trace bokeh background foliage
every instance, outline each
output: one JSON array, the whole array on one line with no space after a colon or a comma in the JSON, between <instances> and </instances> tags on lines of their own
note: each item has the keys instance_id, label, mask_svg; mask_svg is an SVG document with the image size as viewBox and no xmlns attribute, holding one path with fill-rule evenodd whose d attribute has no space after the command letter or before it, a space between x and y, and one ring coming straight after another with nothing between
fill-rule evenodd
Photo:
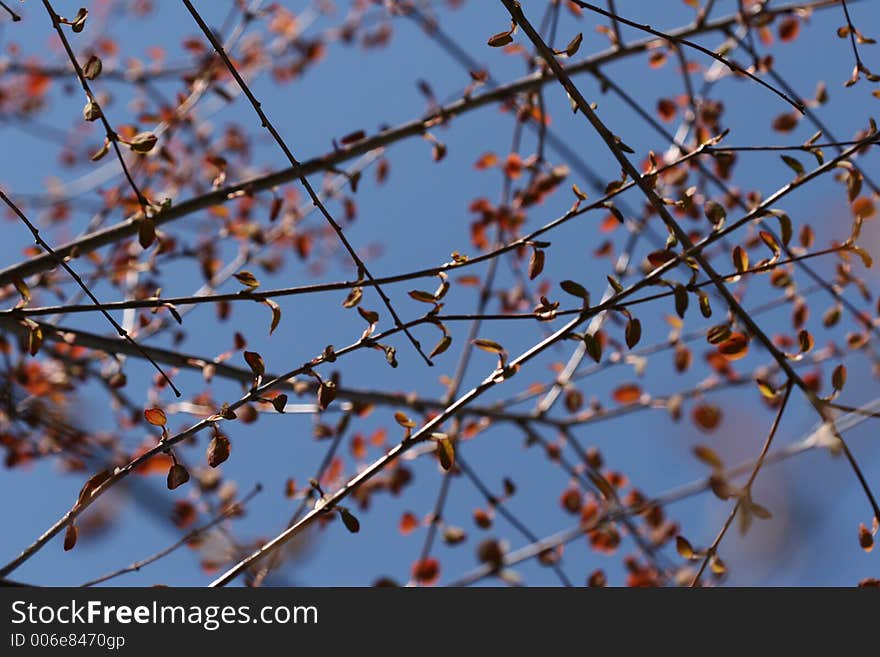
<instances>
[{"instance_id":1,"label":"bokeh background foliage","mask_svg":"<svg viewBox=\"0 0 880 657\"><path fill-rule=\"evenodd\" d=\"M435 364L431 368L401 331L364 346L375 316L375 335L396 327L388 308L365 278L294 174L254 187L240 184L287 170L291 164L183 2L100 1L88 5L11 1L0 22L0 187L53 248L134 218L133 228L97 249L76 249L68 263L100 302L142 300L145 307L108 309L138 346L124 343L64 269L16 270L42 251L13 209L3 212L0 437L5 459L0 561L9 562L77 503L90 476L130 460L215 415L216 423L174 445L173 454L190 479L169 491L170 454L160 453L104 492L74 520L7 576L32 584L79 585L182 543L149 565L109 581L122 585L206 585L278 533L496 370L551 335L614 284L631 285L681 251L638 187L618 188L632 182L598 134L543 65L533 43L500 1L331 1L194 3L339 227L372 277L398 277L380 286L394 309ZM274 585L450 584L465 581L484 585L689 584L736 502L786 397L769 456L751 488L752 513L739 512L701 582L711 585L852 585L878 576L870 501L880 470L875 435L877 280L869 259L877 250L877 159L869 120L878 105L875 34L880 8L872 1L678 0L580 3L528 0L520 8L564 66L576 67L571 79L644 175L686 156L653 180L669 210L694 241L734 223L777 190L793 186L768 215L749 221L703 252L727 286L820 399L846 439L866 484L860 485L831 431L798 388L788 398L774 358L728 308L702 270L681 263L637 296L661 296L604 314L596 337L581 340L588 321L500 382L302 531L270 558L249 568L235 583ZM314 368L222 417L255 384L312 362ZM539 236L470 266L463 263L599 201ZM79 64L99 110L90 105L58 34L61 30ZM587 351L572 380L553 392L577 348ZM164 304L160 301L200 293L227 294L221 301ZM665 34L687 34L685 45L598 12L597 8ZM178 398L140 349L149 349L183 395ZM336 283L307 293L258 296L267 290ZM166 224L161 217L211 193L212 198ZM767 84L737 73L694 45L718 54ZM702 314L697 290L673 287L699 283L713 314ZM131 182L105 135L114 130ZM444 275L409 276L449 263ZM827 165L848 148L847 165ZM769 260L762 272L734 275Z\"/></svg>"}]
</instances>

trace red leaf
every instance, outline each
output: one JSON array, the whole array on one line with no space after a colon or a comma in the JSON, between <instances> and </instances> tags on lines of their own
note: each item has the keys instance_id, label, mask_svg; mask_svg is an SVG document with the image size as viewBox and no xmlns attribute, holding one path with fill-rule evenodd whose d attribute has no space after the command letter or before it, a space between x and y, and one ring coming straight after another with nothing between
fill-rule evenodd
<instances>
[{"instance_id":1,"label":"red leaf","mask_svg":"<svg viewBox=\"0 0 880 657\"><path fill-rule=\"evenodd\" d=\"M407 511L402 516L399 525L400 532L404 535L408 535L418 528L418 520L414 514Z\"/></svg>"},{"instance_id":2,"label":"red leaf","mask_svg":"<svg viewBox=\"0 0 880 657\"><path fill-rule=\"evenodd\" d=\"M426 586L430 586L434 584L439 580L440 572L440 565L436 558L427 558L413 563L412 571L412 575L415 580L421 584Z\"/></svg>"}]
</instances>

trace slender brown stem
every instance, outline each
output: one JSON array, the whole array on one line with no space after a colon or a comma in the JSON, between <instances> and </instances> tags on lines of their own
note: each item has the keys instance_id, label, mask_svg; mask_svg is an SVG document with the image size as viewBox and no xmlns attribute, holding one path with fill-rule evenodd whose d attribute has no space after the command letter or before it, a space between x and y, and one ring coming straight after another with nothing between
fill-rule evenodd
<instances>
[{"instance_id":1,"label":"slender brown stem","mask_svg":"<svg viewBox=\"0 0 880 657\"><path fill-rule=\"evenodd\" d=\"M556 74L557 78L579 110L588 120L625 171L636 183L679 243L685 245L690 243L690 238L673 217L663 201L628 159L616 138L599 118L559 63L553 51L546 45L525 16L517 0L501 0L513 19L538 49L541 55ZM692 256L712 281L732 312L752 334L761 342L790 380L801 389L818 414L825 420L825 409L822 402L792 367L787 357L744 309L736 298L728 289L714 268L700 251ZM876 518L880 521L880 507L860 468L841 437L840 438L847 459L869 502ZM720 231L712 235L721 237L726 231Z\"/></svg>"},{"instance_id":2,"label":"slender brown stem","mask_svg":"<svg viewBox=\"0 0 880 657\"><path fill-rule=\"evenodd\" d=\"M81 278L65 260L55 252L49 244L42 238L38 229L6 194L0 190L0 197L6 204L19 218L31 232L36 243L44 249L66 271L93 303L93 307L97 309L108 321L122 338L136 349L138 353L149 361L169 385L177 397L182 395L170 378L145 349L141 347L119 323L114 319Z\"/></svg>"},{"instance_id":3,"label":"slender brown stem","mask_svg":"<svg viewBox=\"0 0 880 657\"><path fill-rule=\"evenodd\" d=\"M301 165L262 109L261 105L229 58L222 45L189 0L181 0L224 64L250 102L261 121L261 125L270 133L294 169L301 170ZM304 174L300 173L298 177L301 184L306 190L314 205L320 212L334 231L358 269L358 277L365 277L373 283L374 279L368 268L344 234L341 225L334 219L313 188ZM396 326L402 327L402 323L389 298L378 284L373 285L392 317ZM424 352L419 342L407 328L402 330L428 366L434 365Z\"/></svg>"},{"instance_id":4,"label":"slender brown stem","mask_svg":"<svg viewBox=\"0 0 880 657\"><path fill-rule=\"evenodd\" d=\"M856 67L860 72L863 68L863 64L860 55L856 39L857 31L851 18L847 2L847 0L840 0L847 24L849 38L856 63Z\"/></svg>"},{"instance_id":5,"label":"slender brown stem","mask_svg":"<svg viewBox=\"0 0 880 657\"><path fill-rule=\"evenodd\" d=\"M504 566L511 567L536 557L549 550L582 538L585 532L598 528L604 523L619 519L623 515L633 515L638 514L652 507L663 507L695 496L711 490L713 478L709 477L693 481L650 498L638 505L615 511L608 511L592 521L588 526L578 525L559 531L505 555ZM764 459L764 465L778 464L810 451L829 447L827 442L821 439L823 433L822 427L803 439L769 453ZM452 582L448 586L467 586L478 582L492 575L494 571L486 566L480 566ZM727 481L754 471L755 461L747 461L718 473ZM866 418L860 417L851 422L853 426ZM872 404L877 405L876 399Z\"/></svg>"},{"instance_id":6,"label":"slender brown stem","mask_svg":"<svg viewBox=\"0 0 880 657\"><path fill-rule=\"evenodd\" d=\"M734 506L712 544L707 550L699 568L692 581L691 588L699 585L703 574L711 561L716 557L719 546L740 509L745 504L751 503L751 489L768 453L786 408L794 384L790 380L786 385L778 410L768 435L764 443L747 482L742 489Z\"/></svg>"},{"instance_id":7,"label":"slender brown stem","mask_svg":"<svg viewBox=\"0 0 880 657\"><path fill-rule=\"evenodd\" d=\"M14 11L4 2L0 0L0 6L10 15L11 19L15 22L21 21L21 16Z\"/></svg>"},{"instance_id":8,"label":"slender brown stem","mask_svg":"<svg viewBox=\"0 0 880 657\"><path fill-rule=\"evenodd\" d=\"M224 187L175 204L156 213L152 218L156 226L161 226L237 197L242 192L255 193L267 190L319 171L325 171L346 161L410 137L423 135L438 119L448 120L519 94L534 91L555 79L554 75L529 75L486 92L464 98L444 106L428 117L399 125L352 145L303 162L300 167L293 167ZM64 258L84 254L138 233L138 222L129 219L57 247L56 251ZM571 75L585 73L597 67L644 52L656 41L652 38L628 44L621 48L607 50L570 65L565 70ZM15 276L22 278L54 268L56 261L44 254L0 270L0 285L9 285ZM734 15L669 32L667 36L685 38L727 29L738 22ZM761 16L768 18L789 14L800 9L817 10L837 5L838 0L812 0L808 2L797 2L763 10Z\"/></svg>"},{"instance_id":9,"label":"slender brown stem","mask_svg":"<svg viewBox=\"0 0 880 657\"><path fill-rule=\"evenodd\" d=\"M623 43L620 26L620 22L616 16L617 12L615 4L615 0L606 0L609 12L612 16L611 20L614 37L617 45L619 46Z\"/></svg>"},{"instance_id":10,"label":"slender brown stem","mask_svg":"<svg viewBox=\"0 0 880 657\"><path fill-rule=\"evenodd\" d=\"M697 17L696 24L701 25L705 23L709 16L717 0L706 0L706 4L699 10Z\"/></svg>"},{"instance_id":11,"label":"slender brown stem","mask_svg":"<svg viewBox=\"0 0 880 657\"><path fill-rule=\"evenodd\" d=\"M239 514L247 503L262 491L262 486L259 484L240 500L225 504L223 510L206 523L188 532L181 538L167 547L147 557L115 571L110 572L81 584L82 588L90 587L132 572L136 572L174 552L178 549L203 535L208 531L232 516Z\"/></svg>"},{"instance_id":12,"label":"slender brown stem","mask_svg":"<svg viewBox=\"0 0 880 657\"><path fill-rule=\"evenodd\" d=\"M679 45L684 45L705 54L728 67L731 71L747 77L774 93L803 114L804 110L803 105L782 91L753 74L734 62L725 58L711 50L685 38L676 36L656 30L647 25L632 21L598 7L582 0L571 0L576 4L581 7L610 18L613 18L626 25L651 34Z\"/></svg>"},{"instance_id":13,"label":"slender brown stem","mask_svg":"<svg viewBox=\"0 0 880 657\"><path fill-rule=\"evenodd\" d=\"M53 25L66 52L82 88L86 95L89 102L97 107L98 118L105 129L106 137L113 149L125 176L141 207L144 219L148 217L149 202L139 189L132 176L119 145L119 138L93 93L82 69L65 34L59 17L48 0L43 0L43 4L52 21Z\"/></svg>"}]
</instances>

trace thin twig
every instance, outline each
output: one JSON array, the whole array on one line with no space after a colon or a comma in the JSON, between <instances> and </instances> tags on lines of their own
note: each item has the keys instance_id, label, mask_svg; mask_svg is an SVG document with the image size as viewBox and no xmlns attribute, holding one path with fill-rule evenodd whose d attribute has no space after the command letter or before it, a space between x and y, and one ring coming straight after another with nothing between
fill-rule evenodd
<instances>
[{"instance_id":1,"label":"thin twig","mask_svg":"<svg viewBox=\"0 0 880 657\"><path fill-rule=\"evenodd\" d=\"M328 499L327 505L313 511L284 532L241 561L215 581L215 585L224 585L262 558L278 549L284 543L317 520L318 516L346 497L419 441L426 439L433 429L468 406L472 401L500 382L494 373L437 415L423 427L349 481ZM730 223L726 229L715 232L685 250L682 254L660 266L613 297L594 307L583 311L579 316L508 364L512 370L534 358L559 341L565 338L582 322L602 312L646 286L650 285L679 263L680 258L693 256L727 232L763 215L779 200L821 174L831 170L860 147L854 146L838 156L778 190L738 221ZM12 561L0 570L0 577L7 575L30 558L88 507L97 497L154 455L164 451L167 447L198 433L214 422L203 420L142 455L121 469L94 491L91 497L69 511ZM306 365L270 380L232 404L229 408L234 410L263 393L285 383L288 379L315 365L311 361ZM336 352L339 356L364 346L363 340Z\"/></svg>"},{"instance_id":2,"label":"thin twig","mask_svg":"<svg viewBox=\"0 0 880 657\"><path fill-rule=\"evenodd\" d=\"M579 110L591 124L628 175L634 180L671 232L682 245L690 244L691 240L686 232L680 227L654 189L628 159L616 138L599 118L559 63L553 51L546 45L525 16L517 0L501 0L515 22L538 48L541 55L556 74L557 78ZM693 257L714 284L718 291L724 298L732 313L739 319L752 335L758 339L773 357L791 381L800 388L819 415L824 419L826 412L822 401L793 369L787 357L742 307L737 299L728 289L715 270L702 253L698 251ZM847 459L878 521L880 521L880 507L859 466L842 437L838 436ZM719 239L726 231L719 231L713 234Z\"/></svg>"},{"instance_id":3,"label":"thin twig","mask_svg":"<svg viewBox=\"0 0 880 657\"><path fill-rule=\"evenodd\" d=\"M763 464L771 446L787 405L794 384L790 380L786 385L778 410L768 435L756 460L752 472L745 485L738 494L736 503L712 544L706 551L700 566L691 583L691 588L699 585L702 576L711 561L716 558L719 546L740 509L744 503L750 503L752 486Z\"/></svg>"},{"instance_id":4,"label":"thin twig","mask_svg":"<svg viewBox=\"0 0 880 657\"><path fill-rule=\"evenodd\" d=\"M202 535L228 518L241 512L242 508L246 504L262 490L262 486L259 484L240 500L231 502L225 505L222 511L206 523L190 531L177 541L150 556L117 570L88 581L82 584L80 588L87 588L131 572L135 572L163 558Z\"/></svg>"},{"instance_id":5,"label":"thin twig","mask_svg":"<svg viewBox=\"0 0 880 657\"><path fill-rule=\"evenodd\" d=\"M840 0L844 13L847 24L848 33L856 63L856 68L858 72L862 71L864 67L860 55L856 40L857 31L852 21L847 3L847 0Z\"/></svg>"},{"instance_id":6,"label":"thin twig","mask_svg":"<svg viewBox=\"0 0 880 657\"><path fill-rule=\"evenodd\" d=\"M261 125L270 133L288 160L292 168L300 170L301 165L262 109L261 105L229 58L222 45L189 0L181 0L243 92L250 102L261 121ZM304 174L300 173L299 180L314 204L332 228L348 253L357 268L359 277L364 276L371 281L375 280L366 265L343 233L341 225L334 219L313 188ZM391 315L394 322L399 328L403 325L388 297L379 285L373 285ZM431 366L432 362L422 349L420 344L408 329L403 328L404 333L427 364Z\"/></svg>"},{"instance_id":7,"label":"thin twig","mask_svg":"<svg viewBox=\"0 0 880 657\"><path fill-rule=\"evenodd\" d=\"M697 17L696 24L701 25L705 23L709 16L717 0L707 0L705 5L699 10Z\"/></svg>"},{"instance_id":8,"label":"thin twig","mask_svg":"<svg viewBox=\"0 0 880 657\"><path fill-rule=\"evenodd\" d=\"M302 163L301 167L292 167L221 188L181 202L158 212L152 218L157 227L237 197L242 192L254 193L267 190L319 171L326 171L346 161L409 137L422 135L439 119L447 120L505 99L517 94L533 91L554 80L556 76L543 74L526 76L487 92L458 100L439 109L431 116L399 125L345 148L341 148ZM57 247L56 251L63 257L87 253L138 233L138 223L130 219ZM645 39L619 48L606 50L565 68L570 75L588 72L596 67L644 52L654 43L656 39ZM0 285L9 285L15 276L23 278L55 267L55 260L44 254L0 270ZM668 37L690 37L725 29L737 23L736 15L669 32ZM760 15L767 18L791 13L799 9L815 10L835 6L839 0L813 0L809 2L798 2L764 10Z\"/></svg>"},{"instance_id":9,"label":"thin twig","mask_svg":"<svg viewBox=\"0 0 880 657\"><path fill-rule=\"evenodd\" d=\"M0 5L10 16L14 23L22 20L20 15L15 12L4 2L0 0Z\"/></svg>"},{"instance_id":10,"label":"thin twig","mask_svg":"<svg viewBox=\"0 0 880 657\"><path fill-rule=\"evenodd\" d=\"M668 41L694 49L722 63L734 72L746 76L777 95L803 114L804 110L803 104L795 100L784 92L758 77L734 62L727 59L715 52L683 37L679 37L653 29L651 26L632 21L598 7L582 0L571 0L576 4L581 7L610 18L615 18L622 23L653 35Z\"/></svg>"},{"instance_id":11,"label":"thin twig","mask_svg":"<svg viewBox=\"0 0 880 657\"><path fill-rule=\"evenodd\" d=\"M130 344L144 357L149 361L169 385L177 397L181 397L181 393L161 367L152 358L109 313L80 277L66 261L54 251L50 245L41 237L39 230L1 189L0 197L19 218L31 232L36 243L44 249L66 271L89 298L94 305L115 329L120 337Z\"/></svg>"},{"instance_id":12,"label":"thin twig","mask_svg":"<svg viewBox=\"0 0 880 657\"><path fill-rule=\"evenodd\" d=\"M104 127L107 139L112 146L125 176L130 186L134 192L143 214L144 220L148 219L148 210L150 203L142 193L132 177L119 146L119 138L109 121L103 109L98 102L90 87L83 71L63 30L59 15L55 11L48 0L43 0L43 4L52 21L54 27L59 37L71 63L82 88L89 102L97 108L98 118Z\"/></svg>"},{"instance_id":13,"label":"thin twig","mask_svg":"<svg viewBox=\"0 0 880 657\"><path fill-rule=\"evenodd\" d=\"M615 512L607 512L594 519L587 527L581 524L560 531L505 555L503 566L510 567L536 557L545 552L583 537L584 533L592 530L607 522L619 519L622 514L633 515L655 506L663 507L695 496L711 490L713 478L707 477L683 485L651 498L636 506ZM825 423L821 425L808 436L797 442L769 453L764 460L765 465L777 464L815 449L828 448L829 444L825 436ZM447 586L469 586L493 574L494 570L484 564L452 582ZM723 478L727 480L753 472L755 461L748 461L727 469L720 473ZM839 419L840 429L848 429L865 420L865 417L845 418ZM876 399L870 406L875 407L879 404Z\"/></svg>"},{"instance_id":14,"label":"thin twig","mask_svg":"<svg viewBox=\"0 0 880 657\"><path fill-rule=\"evenodd\" d=\"M609 12L609 13L613 15L611 19L613 32L615 40L617 46L619 46L623 43L620 26L620 22L616 16L617 12L615 4L615 0L606 0Z\"/></svg>"}]
</instances>

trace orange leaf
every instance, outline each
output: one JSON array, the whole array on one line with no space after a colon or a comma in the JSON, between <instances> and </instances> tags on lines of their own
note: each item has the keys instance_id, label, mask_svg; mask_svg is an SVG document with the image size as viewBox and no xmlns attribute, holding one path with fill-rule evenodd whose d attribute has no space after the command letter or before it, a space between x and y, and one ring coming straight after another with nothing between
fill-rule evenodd
<instances>
[{"instance_id":1,"label":"orange leaf","mask_svg":"<svg viewBox=\"0 0 880 657\"><path fill-rule=\"evenodd\" d=\"M499 161L497 155L491 152L487 152L480 157L474 165L476 169L480 170L484 170L493 167L497 165Z\"/></svg>"},{"instance_id":2,"label":"orange leaf","mask_svg":"<svg viewBox=\"0 0 880 657\"><path fill-rule=\"evenodd\" d=\"M642 390L639 385L632 383L630 384L625 384L614 390L612 396L615 401L621 404L629 404L637 402L641 398Z\"/></svg>"},{"instance_id":3,"label":"orange leaf","mask_svg":"<svg viewBox=\"0 0 880 657\"><path fill-rule=\"evenodd\" d=\"M144 417L150 424L162 427L166 426L167 420L166 414L162 409L156 408L151 408L144 411Z\"/></svg>"},{"instance_id":4,"label":"orange leaf","mask_svg":"<svg viewBox=\"0 0 880 657\"><path fill-rule=\"evenodd\" d=\"M414 514L408 511L402 515L399 525L400 532L404 535L408 535L418 528L418 520Z\"/></svg>"}]
</instances>

